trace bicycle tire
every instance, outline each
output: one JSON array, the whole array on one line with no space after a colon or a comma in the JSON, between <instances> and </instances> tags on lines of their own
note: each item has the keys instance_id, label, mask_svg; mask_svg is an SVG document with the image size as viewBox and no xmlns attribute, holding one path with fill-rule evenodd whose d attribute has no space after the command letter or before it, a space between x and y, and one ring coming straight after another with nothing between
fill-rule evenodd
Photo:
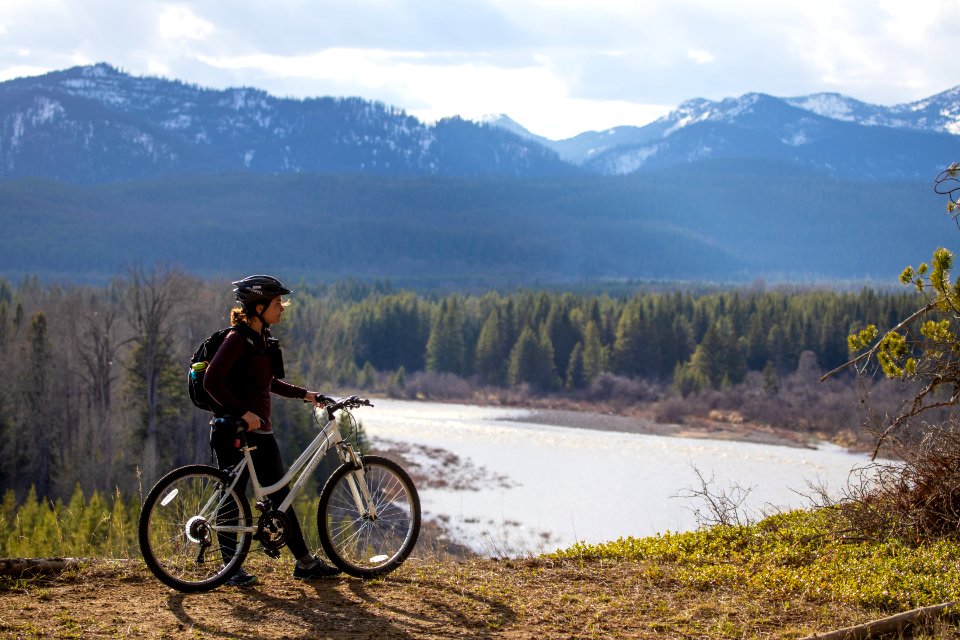
<instances>
[{"instance_id":1,"label":"bicycle tire","mask_svg":"<svg viewBox=\"0 0 960 640\"><path fill-rule=\"evenodd\" d=\"M241 532L232 537L227 533L218 535L210 526L250 526L252 522L251 511L245 496L234 489L222 500L215 494L229 486L230 477L226 472L207 465L190 465L173 470L159 480L146 497L142 507L138 525L139 544L146 565L161 582L182 592L194 592L211 590L223 584L239 569L250 548L252 533Z\"/></svg>"},{"instance_id":2,"label":"bicycle tire","mask_svg":"<svg viewBox=\"0 0 960 640\"><path fill-rule=\"evenodd\" d=\"M393 571L402 564L413 550L420 530L421 516L419 496L409 475L394 461L377 456L364 456L362 460L367 488L377 508L377 519L372 519L359 512L350 487L355 478L354 469L348 465L342 465L330 476L321 493L317 516L319 536L323 550L334 565L349 575L366 579L379 577Z\"/></svg>"}]
</instances>

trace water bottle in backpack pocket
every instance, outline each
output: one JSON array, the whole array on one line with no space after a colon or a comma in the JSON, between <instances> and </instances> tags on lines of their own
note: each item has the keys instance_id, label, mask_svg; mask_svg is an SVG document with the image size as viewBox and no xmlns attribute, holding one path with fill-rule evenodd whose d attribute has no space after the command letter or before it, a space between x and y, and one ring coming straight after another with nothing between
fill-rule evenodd
<instances>
[{"instance_id":1,"label":"water bottle in backpack pocket","mask_svg":"<svg viewBox=\"0 0 960 640\"><path fill-rule=\"evenodd\" d=\"M196 351L190 361L190 367L188 371L188 388L190 399L197 408L206 411L214 411L215 403L203 387L204 375L207 367L228 333L233 330L233 326L216 332L203 341Z\"/></svg>"}]
</instances>

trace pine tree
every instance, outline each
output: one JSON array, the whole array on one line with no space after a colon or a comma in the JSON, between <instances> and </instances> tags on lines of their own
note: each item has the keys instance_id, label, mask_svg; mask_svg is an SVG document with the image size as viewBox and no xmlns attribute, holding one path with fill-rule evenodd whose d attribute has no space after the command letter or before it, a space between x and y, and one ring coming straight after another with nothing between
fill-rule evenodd
<instances>
[{"instance_id":1,"label":"pine tree","mask_svg":"<svg viewBox=\"0 0 960 640\"><path fill-rule=\"evenodd\" d=\"M648 375L652 372L656 364L657 357L654 355L650 338L650 328L643 315L639 300L635 299L625 308L618 321L612 355L612 367L615 372L632 377Z\"/></svg>"},{"instance_id":2,"label":"pine tree","mask_svg":"<svg viewBox=\"0 0 960 640\"><path fill-rule=\"evenodd\" d=\"M463 373L465 360L465 345L462 328L462 316L460 306L455 297L442 300L440 309L433 324L426 347L426 367L428 371L444 373L453 373L459 375Z\"/></svg>"},{"instance_id":3,"label":"pine tree","mask_svg":"<svg viewBox=\"0 0 960 640\"><path fill-rule=\"evenodd\" d=\"M476 347L476 372L485 383L500 386L506 383L510 349L510 344L508 340L511 330L506 324L499 308L495 307L489 313L481 328Z\"/></svg>"},{"instance_id":4,"label":"pine tree","mask_svg":"<svg viewBox=\"0 0 960 640\"><path fill-rule=\"evenodd\" d=\"M696 353L687 364L677 363L675 368L673 377L674 381L674 387L682 397L686 397L693 393L698 392L712 385L696 364Z\"/></svg>"},{"instance_id":5,"label":"pine tree","mask_svg":"<svg viewBox=\"0 0 960 640\"><path fill-rule=\"evenodd\" d=\"M584 334L583 361L584 379L585 384L591 383L602 371L606 370L606 363L607 357L605 348L601 341L600 332L595 321L590 320L587 325Z\"/></svg>"},{"instance_id":6,"label":"pine tree","mask_svg":"<svg viewBox=\"0 0 960 640\"><path fill-rule=\"evenodd\" d=\"M553 354L546 331L541 331L539 337L535 336L532 330L528 326L521 333L519 338L510 355L508 374L508 382L512 385L527 383L537 389L546 390L554 388L557 382L553 367Z\"/></svg>"},{"instance_id":7,"label":"pine tree","mask_svg":"<svg viewBox=\"0 0 960 640\"><path fill-rule=\"evenodd\" d=\"M28 348L25 358L25 371L20 381L24 412L22 417L23 433L20 437L22 444L18 452L21 479L36 485L39 496L49 496L53 487L54 472L58 467L53 460L58 423L51 418L50 411L52 357L46 315L42 312L36 312L31 318L28 331Z\"/></svg>"},{"instance_id":8,"label":"pine tree","mask_svg":"<svg viewBox=\"0 0 960 640\"><path fill-rule=\"evenodd\" d=\"M718 324L715 323L708 328L690 360L690 368L695 377L706 382L713 388L720 388L725 372L724 361L725 353Z\"/></svg>"},{"instance_id":9,"label":"pine tree","mask_svg":"<svg viewBox=\"0 0 960 640\"><path fill-rule=\"evenodd\" d=\"M567 294L552 303L546 322L547 328L554 353L554 364L556 372L564 372L569 362L571 354L575 346L581 339L580 333L569 312L572 301L571 295Z\"/></svg>"},{"instance_id":10,"label":"pine tree","mask_svg":"<svg viewBox=\"0 0 960 640\"><path fill-rule=\"evenodd\" d=\"M375 387L377 378L376 371L371 363L368 360L364 365L359 374L358 383L361 388L367 389L371 389Z\"/></svg>"},{"instance_id":11,"label":"pine tree","mask_svg":"<svg viewBox=\"0 0 960 640\"><path fill-rule=\"evenodd\" d=\"M583 388L586 383L583 359L583 346L581 342L577 342L570 356L566 372L566 379L565 386L569 389L576 389Z\"/></svg>"},{"instance_id":12,"label":"pine tree","mask_svg":"<svg viewBox=\"0 0 960 640\"><path fill-rule=\"evenodd\" d=\"M561 381L557 374L555 362L555 353L550 334L545 322L540 328L538 340L540 367L538 386L543 389L548 390L555 390L561 385Z\"/></svg>"}]
</instances>

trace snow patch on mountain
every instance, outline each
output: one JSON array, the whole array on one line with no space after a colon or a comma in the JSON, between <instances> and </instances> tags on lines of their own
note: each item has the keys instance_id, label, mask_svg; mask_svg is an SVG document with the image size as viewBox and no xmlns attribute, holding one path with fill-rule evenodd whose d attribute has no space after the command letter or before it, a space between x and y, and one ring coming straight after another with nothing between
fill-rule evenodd
<instances>
[{"instance_id":1,"label":"snow patch on mountain","mask_svg":"<svg viewBox=\"0 0 960 640\"><path fill-rule=\"evenodd\" d=\"M189 115L183 114L177 114L177 115L161 123L161 126L166 129L175 130L181 130L188 129L192 123L192 119Z\"/></svg>"},{"instance_id":2,"label":"snow patch on mountain","mask_svg":"<svg viewBox=\"0 0 960 640\"><path fill-rule=\"evenodd\" d=\"M31 124L38 125L46 123L51 121L59 115L63 115L65 111L62 104L58 101L43 97L38 97L35 102L36 108L30 111L31 117Z\"/></svg>"},{"instance_id":3,"label":"snow patch on mountain","mask_svg":"<svg viewBox=\"0 0 960 640\"><path fill-rule=\"evenodd\" d=\"M810 141L805 131L800 130L794 133L788 138L782 138L781 141L788 146L800 146L809 143Z\"/></svg>"},{"instance_id":4,"label":"snow patch on mountain","mask_svg":"<svg viewBox=\"0 0 960 640\"><path fill-rule=\"evenodd\" d=\"M833 93L820 93L801 98L789 99L785 101L791 105L831 119L850 122L855 121L852 106L847 98L841 95Z\"/></svg>"},{"instance_id":5,"label":"snow patch on mountain","mask_svg":"<svg viewBox=\"0 0 960 640\"><path fill-rule=\"evenodd\" d=\"M708 109L700 113L687 113L679 117L672 126L668 128L662 133L662 137L664 138L668 137L680 129L696 123L708 120L712 114L711 110Z\"/></svg>"},{"instance_id":6,"label":"snow patch on mountain","mask_svg":"<svg viewBox=\"0 0 960 640\"><path fill-rule=\"evenodd\" d=\"M609 171L614 175L624 175L635 172L639 169L651 158L657 154L660 149L660 145L651 145L632 150L630 152L618 155L614 159Z\"/></svg>"}]
</instances>

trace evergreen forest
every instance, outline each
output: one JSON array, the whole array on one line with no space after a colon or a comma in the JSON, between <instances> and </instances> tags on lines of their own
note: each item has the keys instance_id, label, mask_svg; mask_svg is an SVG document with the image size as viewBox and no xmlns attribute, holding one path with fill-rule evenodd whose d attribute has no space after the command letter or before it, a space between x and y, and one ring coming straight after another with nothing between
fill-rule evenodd
<instances>
[{"instance_id":1,"label":"evergreen forest","mask_svg":"<svg viewBox=\"0 0 960 640\"><path fill-rule=\"evenodd\" d=\"M801 365L819 372L841 365L848 358L847 335L869 323L890 326L917 306L914 294L800 289L743 289L708 292L566 293L526 290L504 293L429 295L395 289L388 283L344 281L329 285L293 284L292 304L274 334L282 343L288 380L332 395L354 391L403 397L474 400L484 391L509 390L518 397L574 397L596 391L598 384L622 406L659 398L692 400L705 394L736 390L751 376L758 377L775 403ZM176 465L209 460L207 414L193 407L187 395L186 374L189 357L205 337L225 325L232 299L228 282L205 281L178 270L132 268L106 286L47 286L28 278L17 285L0 281L0 486L21 500L31 491L42 500L70 499L79 486L86 494L141 494L163 473ZM300 403L278 399L273 406L282 448L290 453L310 439L311 415Z\"/></svg>"}]
</instances>

